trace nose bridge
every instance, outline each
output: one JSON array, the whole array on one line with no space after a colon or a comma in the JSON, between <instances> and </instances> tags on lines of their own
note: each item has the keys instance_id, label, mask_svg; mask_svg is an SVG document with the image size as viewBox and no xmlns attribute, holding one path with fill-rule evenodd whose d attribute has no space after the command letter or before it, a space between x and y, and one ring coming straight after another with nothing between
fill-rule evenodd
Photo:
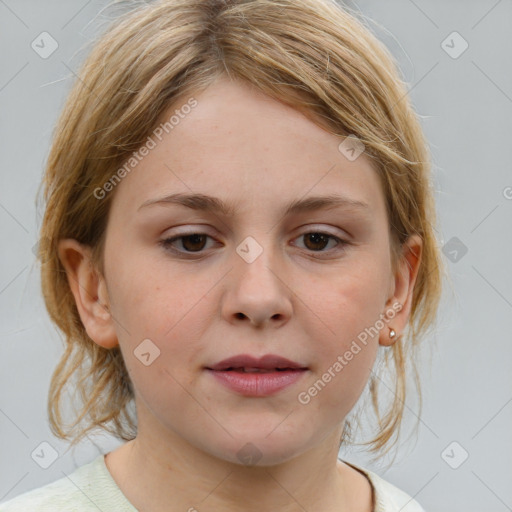
<instances>
[{"instance_id":1,"label":"nose bridge","mask_svg":"<svg viewBox=\"0 0 512 512\"><path fill-rule=\"evenodd\" d=\"M252 235L247 236L236 246L236 251L238 258L242 260L236 263L240 268L240 277L244 276L245 278L254 279L258 282L276 279L275 272L276 263L279 257L275 250L276 246L272 239L272 232L264 232L262 230Z\"/></svg>"},{"instance_id":2,"label":"nose bridge","mask_svg":"<svg viewBox=\"0 0 512 512\"><path fill-rule=\"evenodd\" d=\"M285 279L279 276L281 266L278 262L280 257L276 248L278 244L274 244L272 233L261 230L244 238L237 246L233 272L230 275L226 299L223 309L229 318L240 318L241 314L255 324L260 324L275 318L284 318L289 316L291 309L291 304L287 293L288 287L284 285Z\"/></svg>"}]
</instances>

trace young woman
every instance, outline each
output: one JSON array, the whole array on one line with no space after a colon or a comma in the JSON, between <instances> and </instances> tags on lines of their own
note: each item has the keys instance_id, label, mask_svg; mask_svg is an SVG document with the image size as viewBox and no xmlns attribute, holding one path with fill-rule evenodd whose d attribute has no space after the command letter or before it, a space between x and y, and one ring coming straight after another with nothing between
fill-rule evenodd
<instances>
[{"instance_id":1,"label":"young woman","mask_svg":"<svg viewBox=\"0 0 512 512\"><path fill-rule=\"evenodd\" d=\"M49 315L66 337L66 350L53 376L49 398L50 421L55 435L76 443L94 428L102 428L127 442L59 480L0 504L0 511L235 511L410 512L423 510L415 500L373 472L338 458L339 449L350 442L349 414L368 385L379 420L370 450L379 453L395 444L404 408L406 364L414 363L415 348L435 318L441 289L441 260L433 230L436 221L427 145L392 56L358 19L331 0L161 0L141 6L119 19L97 42L84 64L58 123L44 179L46 208L41 234L42 285ZM395 383L395 397L384 414L377 393L379 380L373 368L378 356L389 364ZM69 425L62 415L66 389L78 391L80 415Z\"/></svg>"}]
</instances>

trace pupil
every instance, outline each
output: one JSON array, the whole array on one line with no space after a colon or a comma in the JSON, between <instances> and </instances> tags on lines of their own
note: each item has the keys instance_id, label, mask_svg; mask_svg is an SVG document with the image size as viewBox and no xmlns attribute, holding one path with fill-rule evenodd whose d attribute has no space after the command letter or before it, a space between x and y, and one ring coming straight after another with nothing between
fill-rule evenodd
<instances>
[{"instance_id":1,"label":"pupil","mask_svg":"<svg viewBox=\"0 0 512 512\"><path fill-rule=\"evenodd\" d=\"M321 233L312 233L314 234L309 234L306 236L306 240L310 240L311 239L313 240L313 244L318 244L318 243L322 246L320 247L313 247L319 249L324 248L327 241L327 236Z\"/></svg>"},{"instance_id":2,"label":"pupil","mask_svg":"<svg viewBox=\"0 0 512 512\"><path fill-rule=\"evenodd\" d=\"M203 245L204 245L204 239L202 245L198 240L206 238L205 237L205 235L193 234L192 235L188 235L183 238L182 242L184 247L188 250L201 250ZM192 248L188 242L187 241L192 241ZM200 247L195 246L198 242L200 246Z\"/></svg>"}]
</instances>

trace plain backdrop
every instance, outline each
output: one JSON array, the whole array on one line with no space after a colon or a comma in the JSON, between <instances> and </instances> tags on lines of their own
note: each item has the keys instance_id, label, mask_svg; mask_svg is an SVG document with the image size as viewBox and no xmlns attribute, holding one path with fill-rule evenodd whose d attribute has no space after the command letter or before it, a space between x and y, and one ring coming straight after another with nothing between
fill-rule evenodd
<instances>
[{"instance_id":1,"label":"plain backdrop","mask_svg":"<svg viewBox=\"0 0 512 512\"><path fill-rule=\"evenodd\" d=\"M498 0L364 0L350 5L371 19L369 26L394 54L409 85L409 92L430 144L434 163L433 180L440 222L439 237L450 275L435 332L423 342L431 348L420 363L424 394L424 406L417 437L403 442L391 469L383 461L372 464L364 450L355 448L339 454L346 459L366 466L415 497L428 512L499 512L512 509L512 299L512 143L512 71L511 38L512 2ZM83 56L79 51L116 10L102 13L108 2L101 0L0 0L0 141L0 234L0 502L69 474L77 467L120 444L108 435L93 436L74 450L51 434L48 426L46 401L50 376L64 344L47 315L40 292L38 263L33 252L42 218L35 201L49 147L53 126ZM43 443L48 443L56 453L56 460L45 470L32 455ZM32 48L44 31L59 45L46 59ZM416 412L413 396L406 409L405 425L413 426Z\"/></svg>"}]
</instances>

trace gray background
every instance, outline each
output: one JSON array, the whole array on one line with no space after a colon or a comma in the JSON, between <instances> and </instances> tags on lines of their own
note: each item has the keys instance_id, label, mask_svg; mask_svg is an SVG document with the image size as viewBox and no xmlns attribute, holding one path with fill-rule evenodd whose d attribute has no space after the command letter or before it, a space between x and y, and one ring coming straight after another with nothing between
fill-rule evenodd
<instances>
[{"instance_id":1,"label":"gray background","mask_svg":"<svg viewBox=\"0 0 512 512\"><path fill-rule=\"evenodd\" d=\"M436 200L440 218L439 241L444 245L451 283L447 283L437 330L424 342L433 348L424 356L421 369L425 403L417 438L403 444L391 470L384 461L372 464L363 450L355 449L339 454L344 459L365 465L412 495L429 511L512 511L512 370L512 287L511 256L512 182L511 161L512 93L511 38L512 2L499 0L463 1L363 0L352 5L374 21L369 25L398 59L433 153ZM114 12L99 14L108 2L97 0L0 0L1 65L0 70L0 136L3 148L0 154L0 222L2 237L0 277L0 502L59 478L120 443L105 435L96 435L73 451L50 434L46 413L46 399L51 373L62 350L62 340L45 311L39 284L39 266L32 249L37 240L42 212L36 207L35 199L47 155L53 126L83 55L79 50ZM49 32L59 45L53 54L44 60L30 46L43 30ZM40 467L30 455L43 442L48 442L60 455L47 470ZM406 425L413 425L415 401L408 402ZM463 41L449 35L456 30L470 46L455 59Z\"/></svg>"}]
</instances>

